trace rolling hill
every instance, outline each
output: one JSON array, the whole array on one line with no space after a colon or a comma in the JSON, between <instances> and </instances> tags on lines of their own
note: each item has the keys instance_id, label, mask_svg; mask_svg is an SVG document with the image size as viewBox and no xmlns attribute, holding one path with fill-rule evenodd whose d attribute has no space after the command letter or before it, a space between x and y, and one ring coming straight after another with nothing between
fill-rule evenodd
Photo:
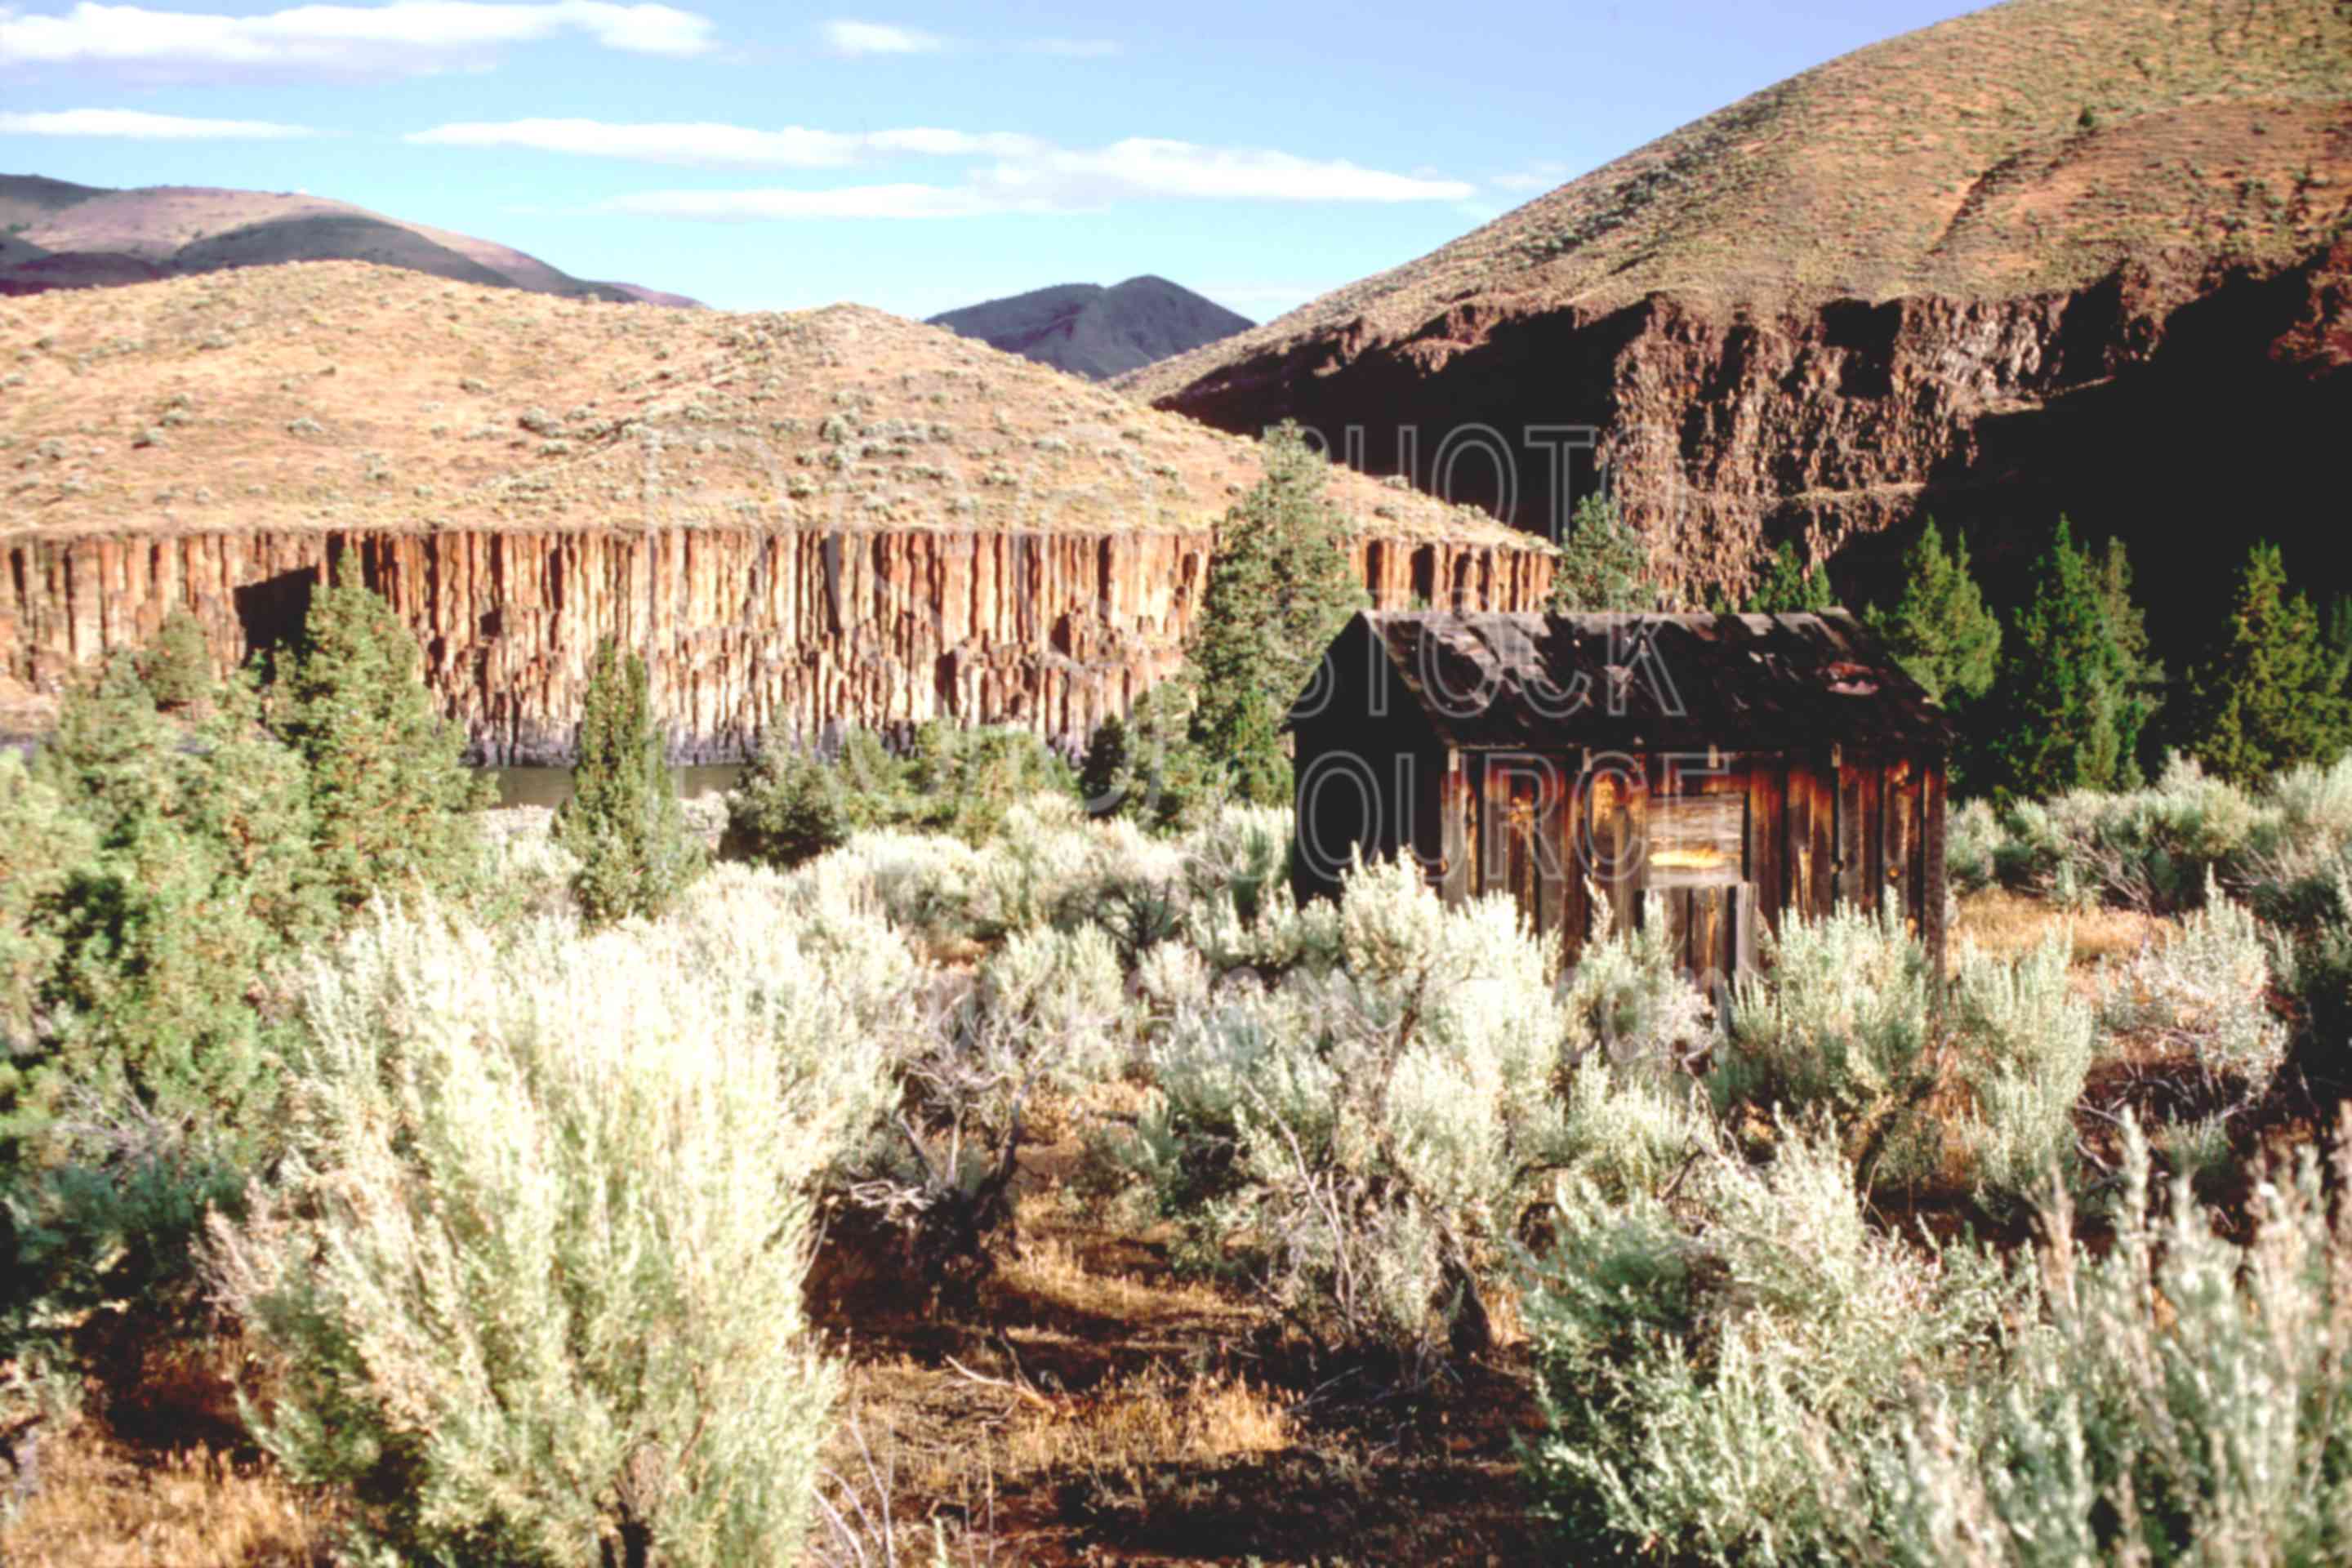
<instances>
[{"instance_id":1,"label":"rolling hill","mask_svg":"<svg viewBox=\"0 0 2352 1568\"><path fill-rule=\"evenodd\" d=\"M929 318L930 323L989 343L993 347L1094 380L1105 380L1249 330L1250 321L1168 280L1146 275L1107 288L1091 284L1061 285L967 307Z\"/></svg>"},{"instance_id":2,"label":"rolling hill","mask_svg":"<svg viewBox=\"0 0 2352 1568\"><path fill-rule=\"evenodd\" d=\"M1591 426L1594 447L1573 454L1571 489L1605 466L1626 510L1647 531L1658 576L1686 599L1744 589L1760 546L1789 538L1832 557L1849 588L1870 588L1906 525L1929 513L1982 529L1997 565L2036 540L2061 510L2092 530L2166 542L2155 568L2187 596L2244 537L2203 521L2251 513L2291 541L2316 527L2306 496L2334 489L2331 452L2352 416L2352 9L2328 0L2017 0L1867 47L1775 85L1570 182L1426 256L1336 291L1255 330L1131 374L1119 384L1138 396L1236 431L1292 416L1331 435L1365 425L1364 468L1427 484L1447 433L1477 423L1511 434L1517 483L1498 481L1492 461L1455 462L1454 492L1539 531L1558 527L1559 436L1529 426Z\"/></svg>"},{"instance_id":3,"label":"rolling hill","mask_svg":"<svg viewBox=\"0 0 2352 1568\"><path fill-rule=\"evenodd\" d=\"M583 281L501 244L387 217L348 204L301 195L174 185L111 191L30 175L0 176L0 294L23 295L63 288L110 287L187 274L300 260L364 260L458 281L572 298L689 305L694 301L631 285Z\"/></svg>"},{"instance_id":4,"label":"rolling hill","mask_svg":"<svg viewBox=\"0 0 2352 1568\"><path fill-rule=\"evenodd\" d=\"M639 526L650 512L689 526L811 525L1072 530L1128 526L1208 529L1258 472L1255 446L947 331L851 304L803 312L622 310L381 265L338 261L242 268L101 292L58 292L1 302L0 534L210 528ZM1341 471L1334 494L1371 526L1404 532L1509 538L1487 519Z\"/></svg>"}]
</instances>

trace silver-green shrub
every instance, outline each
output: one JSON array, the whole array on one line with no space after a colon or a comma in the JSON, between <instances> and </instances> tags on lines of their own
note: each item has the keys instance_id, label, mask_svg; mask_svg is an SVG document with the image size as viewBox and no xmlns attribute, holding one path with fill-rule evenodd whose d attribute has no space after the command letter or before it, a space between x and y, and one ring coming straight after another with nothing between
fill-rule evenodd
<instances>
[{"instance_id":1,"label":"silver-green shrub","mask_svg":"<svg viewBox=\"0 0 2352 1568\"><path fill-rule=\"evenodd\" d=\"M2050 1215L2043 1261L2047 1313L2005 1361L1954 1385L1920 1384L1914 1413L1855 1464L1848 1530L1824 1545L1887 1563L2047 1568L2087 1563L2228 1565L2338 1563L2352 1555L2352 1213L2342 1200L2352 1169L2339 1141L2331 1189L2314 1150L2256 1186L2242 1222L2229 1224L2196 1200L2185 1173L2160 1204L2151 1195L2149 1152L2135 1128L2126 1128L2124 1197L2112 1244L2093 1247L2077 1239L2063 1206Z\"/></svg>"},{"instance_id":2,"label":"silver-green shrub","mask_svg":"<svg viewBox=\"0 0 2352 1568\"><path fill-rule=\"evenodd\" d=\"M2259 1095L2284 1059L2288 1033L2268 1005L2272 976L2270 952L2259 922L2249 910L2209 883L2203 907L2186 915L2172 940L2148 948L2105 976L2099 1012L2103 1026L2185 1052L2210 1074L2235 1079Z\"/></svg>"},{"instance_id":3,"label":"silver-green shrub","mask_svg":"<svg viewBox=\"0 0 2352 1568\"><path fill-rule=\"evenodd\" d=\"M2078 790L2045 802L2027 801L2012 805L2002 817L2003 841L1994 854L2004 880L2040 890L2166 910L2194 905L2210 873L2233 865L2276 833L2276 809L2225 781L2206 775L2192 759L2170 756L2156 784L2121 794Z\"/></svg>"},{"instance_id":4,"label":"silver-green shrub","mask_svg":"<svg viewBox=\"0 0 2352 1568\"><path fill-rule=\"evenodd\" d=\"M1996 880L1999 871L1998 857L2002 842L2001 827L1990 803L1979 797L1949 810L1947 819L1947 874L1953 891L1969 892L1984 889Z\"/></svg>"},{"instance_id":5,"label":"silver-green shrub","mask_svg":"<svg viewBox=\"0 0 2352 1568\"><path fill-rule=\"evenodd\" d=\"M1932 967L1925 948L1910 935L1891 902L1874 916L1844 905L1825 920L1785 917L1779 932L1764 942L1769 970L1743 974L1735 985L1729 1030L1708 1075L1718 1109L1743 1104L1801 1112L1823 1109L1854 1139L1912 1159L1918 1105L1936 1081L1927 1056Z\"/></svg>"},{"instance_id":6,"label":"silver-green shrub","mask_svg":"<svg viewBox=\"0 0 2352 1568\"><path fill-rule=\"evenodd\" d=\"M1155 1091L1135 1135L1122 1149L1156 1213L1176 1222L1187 1262L1246 1281L1327 1342L1386 1346L1423 1366L1447 1342L1480 1340L1505 1239L1560 1148L1560 1113L1555 1093L1573 1024L1549 986L1548 955L1505 898L1448 909L1411 867L1382 863L1353 871L1338 903L1335 961L1300 963L1269 985L1253 969L1234 968L1201 1000L1174 1000L1149 1047Z\"/></svg>"},{"instance_id":7,"label":"silver-green shrub","mask_svg":"<svg viewBox=\"0 0 2352 1568\"><path fill-rule=\"evenodd\" d=\"M1549 1430L1526 1456L1541 1506L1581 1552L1717 1563L1817 1562L1844 1508L1846 1456L1918 1380L1951 1375L1998 1347L2027 1293L1985 1252L1923 1245L1885 1234L1869 1220L1833 1131L1780 1122L1773 1160L1760 1169L1725 1151L1707 1151L1672 1205L1645 1193L1612 1199L1579 1182L1564 1184L1552 1216L1555 1246L1529 1268L1524 1308Z\"/></svg>"},{"instance_id":8,"label":"silver-green shrub","mask_svg":"<svg viewBox=\"0 0 2352 1568\"><path fill-rule=\"evenodd\" d=\"M583 936L569 921L534 920L502 936L434 914L380 913L304 978L299 1043L290 1052L286 1162L239 1224L215 1225L215 1283L276 1373L271 1401L248 1412L257 1436L299 1480L339 1484L371 1556L555 1564L606 1561L715 1564L791 1560L803 1535L835 1380L801 1318L813 1184L880 1109L882 1067L797 941L773 879L715 877L692 891L674 921Z\"/></svg>"},{"instance_id":9,"label":"silver-green shrub","mask_svg":"<svg viewBox=\"0 0 2352 1568\"><path fill-rule=\"evenodd\" d=\"M1963 1134L1979 1195L1999 1204L2025 1200L2044 1188L2052 1173L2070 1171L2075 1160L2074 1110L2096 1053L2093 1011L2068 986L2069 942L2063 933L2053 933L2030 953L2011 963L1965 951L1951 984L1950 1021L1975 1109Z\"/></svg>"}]
</instances>

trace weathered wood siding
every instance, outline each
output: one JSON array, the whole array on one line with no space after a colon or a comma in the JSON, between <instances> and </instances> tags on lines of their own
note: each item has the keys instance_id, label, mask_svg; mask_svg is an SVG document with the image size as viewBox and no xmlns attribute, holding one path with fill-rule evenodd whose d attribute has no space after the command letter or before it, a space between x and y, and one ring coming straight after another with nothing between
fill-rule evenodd
<instances>
[{"instance_id":1,"label":"weathered wood siding","mask_svg":"<svg viewBox=\"0 0 2352 1568\"><path fill-rule=\"evenodd\" d=\"M1887 899L1943 962L1944 763L1932 754L1867 758L1826 750L1739 756L1455 752L1444 762L1434 824L1424 818L1414 833L1439 888L1450 898L1509 893L1539 932L1559 933L1570 958L1592 935L1600 909L1619 925L1663 921L1686 971L1705 983L1754 966L1768 931L1776 931L1790 910L1816 919L1844 903L1874 910Z\"/></svg>"}]
</instances>

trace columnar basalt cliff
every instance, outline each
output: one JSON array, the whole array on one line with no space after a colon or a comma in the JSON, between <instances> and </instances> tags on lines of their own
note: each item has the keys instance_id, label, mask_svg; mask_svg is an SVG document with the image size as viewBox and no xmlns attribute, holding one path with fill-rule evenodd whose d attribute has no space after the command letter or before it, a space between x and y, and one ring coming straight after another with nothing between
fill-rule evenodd
<instances>
[{"instance_id":1,"label":"columnar basalt cliff","mask_svg":"<svg viewBox=\"0 0 2352 1568\"><path fill-rule=\"evenodd\" d=\"M771 731L807 736L841 724L1011 721L1069 742L1177 665L1221 520L1264 472L1255 443L1137 406L1118 394L939 330L847 305L796 314L663 310L468 288L410 272L341 262L271 268L0 303L0 343L15 350L0 407L0 731L38 731L72 668L151 635L174 605L199 616L223 667L295 635L320 573L350 572L387 595L424 644L434 689L486 760L546 760L567 752L594 647L608 634L646 656L676 751L682 758L735 758ZM1544 593L1549 550L1476 513L1336 468L1327 487L1379 602L1528 608Z\"/></svg>"},{"instance_id":2,"label":"columnar basalt cliff","mask_svg":"<svg viewBox=\"0 0 2352 1568\"><path fill-rule=\"evenodd\" d=\"M0 538L0 641L10 679L37 693L53 693L79 667L150 637L173 607L195 614L224 668L294 635L314 584L329 574L354 574L387 597L424 646L428 682L485 762L551 763L569 756L593 652L606 635L646 654L657 710L678 760L738 760L771 733L807 739L845 724L906 727L931 719L1020 724L1063 744L1079 744L1099 721L1174 670L1198 605L1213 537L1207 532L671 531L279 531ZM1356 562L1376 606L1429 603L1516 610L1540 606L1551 571L1548 553L1506 542L1369 536L1356 544Z\"/></svg>"}]
</instances>

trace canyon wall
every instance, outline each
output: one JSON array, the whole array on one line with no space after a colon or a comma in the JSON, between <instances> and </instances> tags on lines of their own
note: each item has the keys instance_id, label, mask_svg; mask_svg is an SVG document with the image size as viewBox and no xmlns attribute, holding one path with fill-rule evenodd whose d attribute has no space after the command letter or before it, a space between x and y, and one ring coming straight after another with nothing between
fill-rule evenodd
<instances>
[{"instance_id":1,"label":"canyon wall","mask_svg":"<svg viewBox=\"0 0 2352 1568\"><path fill-rule=\"evenodd\" d=\"M666 530L200 532L163 535L0 536L0 646L10 681L37 696L53 696L78 667L149 638L174 607L194 613L224 669L296 635L314 583L352 573L387 597L424 647L428 684L485 763L545 763L569 757L593 653L607 635L646 657L656 706L678 761L736 761L771 732L807 738L849 723L894 729L936 719L1023 725L1055 742L1078 745L1099 721L1174 670L1200 602L1213 536L1197 531L1097 533L676 529ZM1355 563L1377 607L1424 603L1503 610L1538 608L1549 584L1549 558L1512 545L1369 537L1355 544Z\"/></svg>"},{"instance_id":2,"label":"canyon wall","mask_svg":"<svg viewBox=\"0 0 2352 1568\"><path fill-rule=\"evenodd\" d=\"M1566 427L1588 427L1591 445L1571 452L1570 489L1586 494L1602 466L1626 512L1650 540L1657 578L1689 603L1745 592L1760 549L1793 538L1834 562L1840 586L1854 603L1881 593L1910 525L1927 516L1972 531L1980 564L2013 572L2037 552L2062 511L2085 534L2116 534L2131 542L2154 623L2202 611L2207 589L2231 574L2253 537L2280 541L2325 589L2352 589L2341 548L2345 437L2352 429L2352 238L2340 237L2288 266L2246 267L2186 254L2132 262L2082 288L1998 300L1917 296L1754 309L1663 293L1606 310L1499 298L1454 304L1402 337L1340 331L1221 366L1158 404L1235 432L1295 416L1370 474L1398 475L1541 533L1558 527L1560 444ZM1506 468L1477 449L1447 450L1483 426L1510 455Z\"/></svg>"}]
</instances>

